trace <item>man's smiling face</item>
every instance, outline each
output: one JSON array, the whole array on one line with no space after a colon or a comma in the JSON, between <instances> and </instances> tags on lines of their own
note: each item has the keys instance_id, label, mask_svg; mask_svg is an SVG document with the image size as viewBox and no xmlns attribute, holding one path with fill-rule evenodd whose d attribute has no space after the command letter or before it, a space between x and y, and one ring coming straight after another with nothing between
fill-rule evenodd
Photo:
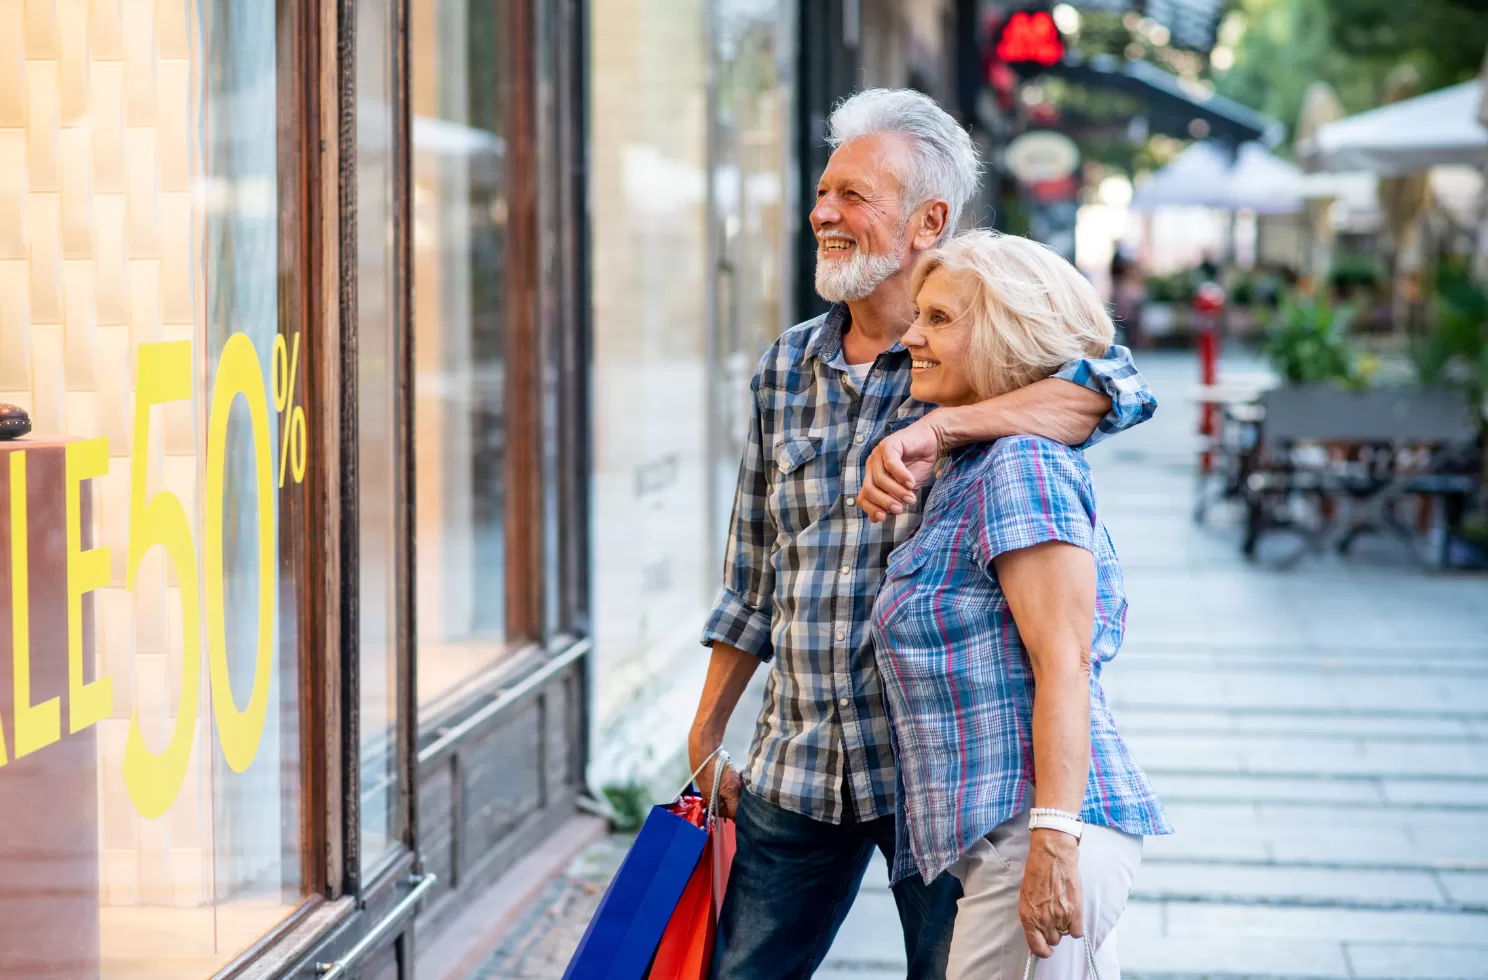
<instances>
[{"instance_id":1,"label":"man's smiling face","mask_svg":"<svg viewBox=\"0 0 1488 980\"><path fill-rule=\"evenodd\" d=\"M863 300L888 278L905 269L912 255L905 240L906 218L902 206L902 187L898 176L910 162L911 145L907 136L891 133L869 135L846 143L835 150L819 183L816 204L809 216L818 242L816 284L819 294L831 301Z\"/></svg>"}]
</instances>

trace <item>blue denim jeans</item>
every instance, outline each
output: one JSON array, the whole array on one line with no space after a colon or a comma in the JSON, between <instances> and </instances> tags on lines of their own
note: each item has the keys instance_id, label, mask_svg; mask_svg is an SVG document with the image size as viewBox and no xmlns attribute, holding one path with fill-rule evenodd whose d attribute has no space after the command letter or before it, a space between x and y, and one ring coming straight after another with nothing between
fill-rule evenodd
<instances>
[{"instance_id":1,"label":"blue denim jeans","mask_svg":"<svg viewBox=\"0 0 1488 980\"><path fill-rule=\"evenodd\" d=\"M711 974L714 980L807 980L824 959L853 902L875 847L891 862L894 851L894 818L889 816L862 823L828 824L780 808L745 790L736 815L737 846L719 924ZM904 934L908 980L943 980L961 885L947 873L928 886L916 875L892 889Z\"/></svg>"}]
</instances>

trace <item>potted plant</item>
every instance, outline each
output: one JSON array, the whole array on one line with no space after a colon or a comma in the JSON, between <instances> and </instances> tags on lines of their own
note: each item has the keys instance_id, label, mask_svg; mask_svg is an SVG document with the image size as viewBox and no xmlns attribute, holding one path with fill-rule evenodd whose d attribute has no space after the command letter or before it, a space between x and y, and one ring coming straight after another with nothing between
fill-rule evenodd
<instances>
[{"instance_id":1,"label":"potted plant","mask_svg":"<svg viewBox=\"0 0 1488 980\"><path fill-rule=\"evenodd\" d=\"M1165 276L1151 275L1145 279L1145 298L1141 311L1142 328L1150 338L1169 337L1187 328L1188 306L1194 296L1194 287L1188 274L1180 272Z\"/></svg>"},{"instance_id":2,"label":"potted plant","mask_svg":"<svg viewBox=\"0 0 1488 980\"><path fill-rule=\"evenodd\" d=\"M1171 276L1150 275L1145 278L1145 298L1141 307L1140 320L1143 332L1150 338L1159 338L1171 335L1174 330L1175 317L1173 305L1174 299L1174 291Z\"/></svg>"},{"instance_id":3,"label":"potted plant","mask_svg":"<svg viewBox=\"0 0 1488 980\"><path fill-rule=\"evenodd\" d=\"M1290 385L1335 384L1352 388L1367 387L1376 365L1373 360L1363 356L1347 337L1354 311L1351 305L1334 305L1326 295L1311 297L1290 296L1284 301L1273 322L1262 352L1285 383Z\"/></svg>"},{"instance_id":4,"label":"potted plant","mask_svg":"<svg viewBox=\"0 0 1488 980\"><path fill-rule=\"evenodd\" d=\"M1451 387L1464 391L1471 405L1477 406L1480 488L1478 510L1466 521L1459 547L1469 553L1469 557L1456 563L1488 568L1488 496L1481 491L1488 486L1488 290L1473 280L1464 261L1441 263L1435 278L1435 327L1430 335L1413 343L1411 352L1418 379L1424 385Z\"/></svg>"},{"instance_id":5,"label":"potted plant","mask_svg":"<svg viewBox=\"0 0 1488 980\"><path fill-rule=\"evenodd\" d=\"M1255 332L1258 322L1254 307L1256 302L1256 286L1253 276L1248 273L1241 273L1235 280L1228 291L1227 312L1227 327L1233 335L1244 336Z\"/></svg>"}]
</instances>

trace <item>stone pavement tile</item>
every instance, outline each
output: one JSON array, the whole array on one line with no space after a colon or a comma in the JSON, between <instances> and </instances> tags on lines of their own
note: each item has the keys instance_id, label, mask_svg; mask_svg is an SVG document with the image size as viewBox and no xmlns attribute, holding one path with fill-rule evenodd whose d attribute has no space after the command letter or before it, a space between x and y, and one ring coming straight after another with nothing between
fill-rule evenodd
<instances>
[{"instance_id":1,"label":"stone pavement tile","mask_svg":"<svg viewBox=\"0 0 1488 980\"><path fill-rule=\"evenodd\" d=\"M1402 942L1435 942L1465 944L1481 943L1488 934L1488 914L1441 911L1369 910L1291 906L1287 907L1248 906L1207 903L1166 902L1167 936L1206 939L1235 938Z\"/></svg>"},{"instance_id":2,"label":"stone pavement tile","mask_svg":"<svg viewBox=\"0 0 1488 980\"><path fill-rule=\"evenodd\" d=\"M1469 831L1459 830L1434 830L1412 835L1422 859L1439 867L1448 867L1466 864L1475 868L1488 868L1488 837L1482 828L1488 826L1487 820L1482 827Z\"/></svg>"},{"instance_id":3,"label":"stone pavement tile","mask_svg":"<svg viewBox=\"0 0 1488 980\"><path fill-rule=\"evenodd\" d=\"M1147 901L1139 895L1133 895L1130 900L1117 925L1116 931L1119 942L1123 945L1129 942L1143 942L1159 939L1164 935L1165 921L1165 905L1159 901ZM1145 869L1138 871L1138 882L1141 882Z\"/></svg>"},{"instance_id":4,"label":"stone pavement tile","mask_svg":"<svg viewBox=\"0 0 1488 980\"><path fill-rule=\"evenodd\" d=\"M1421 860L1421 851L1402 827L1332 827L1296 824L1288 826L1268 826L1264 831L1274 859L1280 862L1321 862L1354 863L1368 865L1413 865Z\"/></svg>"},{"instance_id":5,"label":"stone pavement tile","mask_svg":"<svg viewBox=\"0 0 1488 980\"><path fill-rule=\"evenodd\" d=\"M1453 901L1481 909L1488 909L1488 867L1480 871L1438 871L1437 876Z\"/></svg>"},{"instance_id":6,"label":"stone pavement tile","mask_svg":"<svg viewBox=\"0 0 1488 980\"><path fill-rule=\"evenodd\" d=\"M1488 780L1447 780L1417 779L1392 777L1380 780L1383 796L1391 803L1483 807L1488 809Z\"/></svg>"},{"instance_id":7,"label":"stone pavement tile","mask_svg":"<svg viewBox=\"0 0 1488 980\"><path fill-rule=\"evenodd\" d=\"M1449 778L1464 776L1488 777L1488 753L1482 745L1456 740L1433 740L1393 741L1381 739L1372 739L1361 742L1365 765L1378 772L1402 772L1417 776L1444 776Z\"/></svg>"},{"instance_id":8,"label":"stone pavement tile","mask_svg":"<svg viewBox=\"0 0 1488 980\"><path fill-rule=\"evenodd\" d=\"M1177 770L1197 772L1244 772L1244 762L1239 748L1232 739L1173 734L1123 734L1143 770Z\"/></svg>"},{"instance_id":9,"label":"stone pavement tile","mask_svg":"<svg viewBox=\"0 0 1488 980\"><path fill-rule=\"evenodd\" d=\"M1170 800L1164 799L1164 808L1171 822L1176 826L1195 831L1200 828L1219 828L1226 832L1245 832L1246 828L1259 828L1261 824L1259 809L1252 801L1245 800L1196 802L1184 799Z\"/></svg>"},{"instance_id":10,"label":"stone pavement tile","mask_svg":"<svg viewBox=\"0 0 1488 980\"><path fill-rule=\"evenodd\" d=\"M1310 980L1352 980L1341 943L1315 939L1282 939L1263 942L1237 937L1217 936L1198 939L1183 937L1131 942L1123 935L1120 947L1121 974L1124 980L1156 980L1170 976L1216 980L1231 976L1251 978L1306 978Z\"/></svg>"},{"instance_id":11,"label":"stone pavement tile","mask_svg":"<svg viewBox=\"0 0 1488 980\"><path fill-rule=\"evenodd\" d=\"M834 968L829 960L827 965L813 973L814 980L902 980L905 974L904 965L898 965L892 968L880 969L862 969L854 967Z\"/></svg>"},{"instance_id":12,"label":"stone pavement tile","mask_svg":"<svg viewBox=\"0 0 1488 980\"><path fill-rule=\"evenodd\" d=\"M887 891L890 887L888 867L887 861L883 859L881 853L875 852L870 861L860 885L860 893L872 891Z\"/></svg>"},{"instance_id":13,"label":"stone pavement tile","mask_svg":"<svg viewBox=\"0 0 1488 980\"><path fill-rule=\"evenodd\" d=\"M1488 824L1488 815L1480 811L1460 810L1439 810L1393 805L1319 805L1308 803L1262 803L1256 807L1262 826L1299 824L1361 827L1376 826L1403 828L1418 841L1425 835L1481 832Z\"/></svg>"},{"instance_id":14,"label":"stone pavement tile","mask_svg":"<svg viewBox=\"0 0 1488 980\"><path fill-rule=\"evenodd\" d=\"M1488 945L1466 946L1446 945L1359 943L1347 943L1346 950L1356 980L1488 980ZM1488 934L1483 939L1488 944Z\"/></svg>"},{"instance_id":15,"label":"stone pavement tile","mask_svg":"<svg viewBox=\"0 0 1488 980\"><path fill-rule=\"evenodd\" d=\"M1367 805L1379 803L1383 797L1376 782L1369 779L1337 779L1323 780L1293 777L1257 777L1241 774L1173 774L1149 769L1148 773L1160 798L1164 800L1232 800L1242 802L1281 802L1336 803L1351 805Z\"/></svg>"},{"instance_id":16,"label":"stone pavement tile","mask_svg":"<svg viewBox=\"0 0 1488 980\"><path fill-rule=\"evenodd\" d=\"M892 894L886 891L866 891L860 893L834 942L824 966L838 969L861 966L868 969L880 969L897 964L901 969L905 961L902 929Z\"/></svg>"},{"instance_id":17,"label":"stone pavement tile","mask_svg":"<svg viewBox=\"0 0 1488 980\"><path fill-rule=\"evenodd\" d=\"M1144 843L1144 860L1158 860L1173 861L1203 859L1212 861L1219 860L1254 862L1265 862L1273 859L1267 838L1255 830L1229 829L1218 832L1204 832L1198 828L1185 829L1179 824L1175 834L1145 838Z\"/></svg>"},{"instance_id":18,"label":"stone pavement tile","mask_svg":"<svg viewBox=\"0 0 1488 980\"><path fill-rule=\"evenodd\" d=\"M1145 861L1136 880L1136 892L1146 899L1203 897L1215 901L1312 902L1335 902L1387 907L1409 904L1444 907L1447 903L1432 874L1426 871L1370 871L1278 866L1250 866L1203 863Z\"/></svg>"}]
</instances>

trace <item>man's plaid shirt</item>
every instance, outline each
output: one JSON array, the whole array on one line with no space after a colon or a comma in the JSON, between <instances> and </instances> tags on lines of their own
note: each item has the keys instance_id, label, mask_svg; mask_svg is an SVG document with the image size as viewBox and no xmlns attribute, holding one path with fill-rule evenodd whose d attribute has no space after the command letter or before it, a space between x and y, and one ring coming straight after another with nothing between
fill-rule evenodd
<instances>
[{"instance_id":1,"label":"man's plaid shirt","mask_svg":"<svg viewBox=\"0 0 1488 980\"><path fill-rule=\"evenodd\" d=\"M849 378L841 341L849 316L846 305L837 303L828 313L790 329L765 354L751 383L755 402L734 505L722 589L703 635L703 643L725 642L773 664L746 774L751 790L777 806L829 823L871 819L894 813L895 767L883 688L871 641L871 612L891 552L914 532L920 519L919 505L875 525L854 505L868 455L883 434L920 418L933 407L910 398L911 368L909 352L900 343L879 355L858 392ZM1088 444L1150 418L1157 405L1125 348L1113 347L1104 358L1072 362L1055 375L1110 395L1113 405Z\"/></svg>"}]
</instances>

